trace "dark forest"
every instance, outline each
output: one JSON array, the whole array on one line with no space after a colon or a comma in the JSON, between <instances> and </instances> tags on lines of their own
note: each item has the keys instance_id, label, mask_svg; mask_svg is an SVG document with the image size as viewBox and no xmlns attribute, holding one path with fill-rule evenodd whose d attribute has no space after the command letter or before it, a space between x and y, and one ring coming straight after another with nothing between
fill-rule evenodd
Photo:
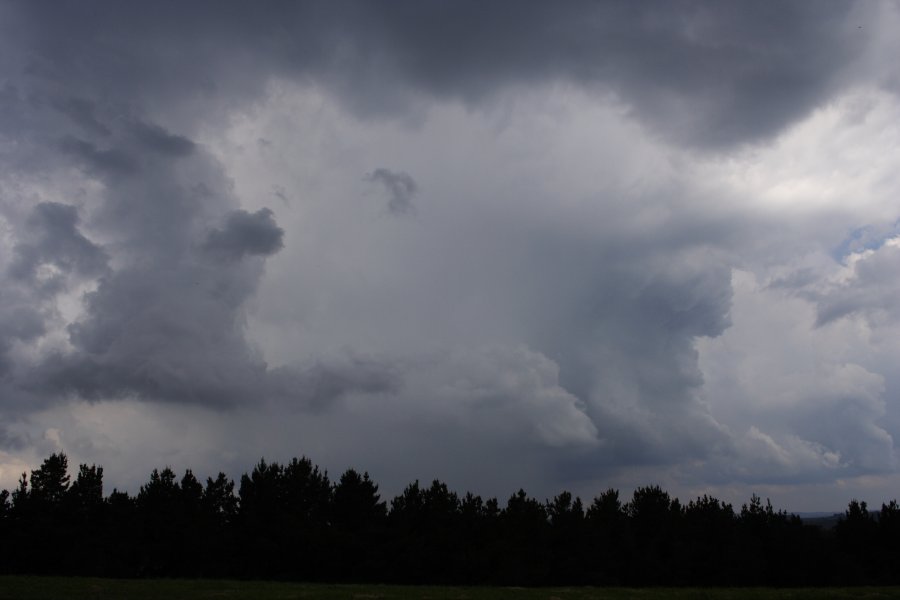
<instances>
[{"instance_id":1,"label":"dark forest","mask_svg":"<svg viewBox=\"0 0 900 600\"><path fill-rule=\"evenodd\" d=\"M65 453L52 454L11 492L0 491L0 572L115 577L207 577L285 579L310 581L525 585L843 585L900 583L900 508L895 500L874 511L853 499L835 528L810 525L754 496L738 510L714 497L702 496L684 504L657 486L640 487L627 499L611 488L586 505L567 491L541 502L520 489L503 502L471 494L459 495L437 480L426 486L415 481L389 503L381 499L377 485L367 474L348 469L336 482L305 457L282 464L262 460L236 484L222 473L201 483L189 469L180 478L169 468L154 471L135 496L115 490L104 496L102 467L82 464L72 478Z\"/></svg>"}]
</instances>

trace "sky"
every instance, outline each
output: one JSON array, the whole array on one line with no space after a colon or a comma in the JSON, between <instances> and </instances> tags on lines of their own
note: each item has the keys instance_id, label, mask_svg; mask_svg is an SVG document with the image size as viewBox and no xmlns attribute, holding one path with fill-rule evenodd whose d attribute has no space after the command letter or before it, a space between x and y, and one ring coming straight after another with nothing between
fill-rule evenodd
<instances>
[{"instance_id":1,"label":"sky","mask_svg":"<svg viewBox=\"0 0 900 600\"><path fill-rule=\"evenodd\" d=\"M684 500L708 493L739 506L755 493L790 511L842 510L852 497L878 503L898 497L900 414L900 82L900 5L896 2L500 1L149 2L10 0L0 3L0 488L8 488L52 452L65 451L71 462L103 465L106 487L137 491L154 467L239 477L257 462L306 455L336 478L349 467L368 471L388 498L417 478L504 499L520 488L543 500L567 489L589 500L606 489L658 484Z\"/></svg>"}]
</instances>

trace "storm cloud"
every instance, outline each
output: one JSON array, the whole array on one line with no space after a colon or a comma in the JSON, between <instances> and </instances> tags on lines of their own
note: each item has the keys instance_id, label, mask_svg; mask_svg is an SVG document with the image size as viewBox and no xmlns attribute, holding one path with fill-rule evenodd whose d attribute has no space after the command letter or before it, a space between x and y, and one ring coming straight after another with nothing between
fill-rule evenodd
<instances>
[{"instance_id":1,"label":"storm cloud","mask_svg":"<svg viewBox=\"0 0 900 600\"><path fill-rule=\"evenodd\" d=\"M447 477L455 485L501 495L523 485L541 495L569 488L588 496L611 485L667 484L674 493L717 492L736 502L761 486L801 503L804 490L850 480L882 490L898 479L894 436L900 434L896 286L898 76L892 66L900 20L895 4L875 2L415 2L272 2L263 10L246 2L18 2L0 6L0 412L0 485L21 464L58 445L91 463L124 456L124 467L105 466L127 488L132 466L142 473L173 457L199 469L245 468L261 455L279 458L305 453L333 469L367 468L391 490L415 478ZM835 487L816 502L846 501Z\"/></svg>"},{"instance_id":2,"label":"storm cloud","mask_svg":"<svg viewBox=\"0 0 900 600\"><path fill-rule=\"evenodd\" d=\"M234 211L227 216L224 228L211 231L202 245L203 249L215 256L226 259L239 259L245 256L264 256L273 254L283 247L283 231L275 223L272 211L268 209L262 209L252 214L242 210Z\"/></svg>"},{"instance_id":3,"label":"storm cloud","mask_svg":"<svg viewBox=\"0 0 900 600\"><path fill-rule=\"evenodd\" d=\"M853 77L873 36L868 27L876 9L847 2L787 2L772 6L740 1L722 6L693 2L589 2L570 0L555 4L471 1L455 3L401 1L379 6L364 2L277 2L264 12L240 2L182 4L167 1L149 6L117 6L104 2L21 5L8 9L8 31L19 52L31 50L23 67L53 82L77 81L70 91L97 91L152 102L176 103L191 111L224 107L229 98L252 99L268 77L311 77L333 87L350 109L366 114L392 114L414 107L418 94L479 104L502 88L529 86L545 81L566 81L618 97L651 127L682 142L713 147L766 138L809 111ZM69 102L67 111L83 123L90 122L89 112Z\"/></svg>"}]
</instances>

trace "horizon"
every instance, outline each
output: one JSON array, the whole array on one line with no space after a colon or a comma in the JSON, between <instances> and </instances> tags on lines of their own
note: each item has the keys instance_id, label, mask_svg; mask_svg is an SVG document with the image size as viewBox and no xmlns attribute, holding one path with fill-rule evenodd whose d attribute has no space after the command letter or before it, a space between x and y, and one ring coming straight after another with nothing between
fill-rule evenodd
<instances>
[{"instance_id":1,"label":"horizon","mask_svg":"<svg viewBox=\"0 0 900 600\"><path fill-rule=\"evenodd\" d=\"M391 500L401 495L408 486L415 484L427 487L434 481L447 485L448 490L463 498L468 492L485 500L494 499L502 504L521 490L531 498L545 504L550 502L557 496L572 490L559 489L547 497L533 496L525 486L520 486L504 494L482 494L479 490L456 488L439 477L412 480L394 491L387 491L382 488L377 477L367 471L356 469L352 465L338 471L332 471L319 465L311 457L298 456L279 460L261 457L248 468L239 473L228 473L221 471L206 473L197 473L188 466L180 470L169 465L162 465L153 469L160 472L166 469L173 471L177 480L189 471L203 484L208 478L213 479L221 473L235 484L234 494L237 499L242 476L249 475L259 463L286 465L293 459L309 459L314 467L319 468L322 474L329 479L332 485L336 485L342 474L351 470L369 475L383 501L390 507ZM748 505L753 495L766 502L771 502L774 509L778 512L784 511L789 515L795 515L803 519L843 516L848 508L845 506L839 510L820 510L812 511L794 510L789 507L779 505L770 498L753 492L749 498L737 501L709 496L732 506L737 513L744 505ZM592 501L610 489L615 489L623 500L623 504L627 503L638 487L646 489L658 485L651 481L631 489L627 488L622 489L606 487L589 496L572 494L573 498L579 499L588 507ZM151 471L136 489L128 489L112 484L103 476L103 497L107 499L112 492L125 493L131 498L135 498L150 479ZM885 504L897 498L888 498L872 503L869 499L852 497L845 504L855 501L866 503L872 512L878 512L881 504ZM672 499L680 501L683 507L692 501L699 500L704 494L694 497L681 497L676 494L671 494ZM69 463L68 475L74 478L80 465ZM31 471L39 470L40 464L19 474L30 479ZM81 463L85 466L105 469L105 465ZM19 486L14 486L5 490L11 493ZM69 458L65 451L59 451L63 455ZM660 486L663 491L668 492L664 487Z\"/></svg>"}]
</instances>

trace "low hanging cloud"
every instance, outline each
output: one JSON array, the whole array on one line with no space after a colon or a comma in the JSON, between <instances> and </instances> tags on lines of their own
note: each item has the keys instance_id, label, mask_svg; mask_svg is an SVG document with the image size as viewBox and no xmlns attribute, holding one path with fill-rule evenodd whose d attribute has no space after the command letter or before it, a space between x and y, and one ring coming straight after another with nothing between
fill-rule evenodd
<instances>
[{"instance_id":1,"label":"low hanging cloud","mask_svg":"<svg viewBox=\"0 0 900 600\"><path fill-rule=\"evenodd\" d=\"M383 168L378 168L364 177L366 181L383 186L389 195L387 206L388 211L394 216L398 216L415 214L416 210L413 200L417 194L418 187L414 179L408 174L404 172L396 172Z\"/></svg>"}]
</instances>

